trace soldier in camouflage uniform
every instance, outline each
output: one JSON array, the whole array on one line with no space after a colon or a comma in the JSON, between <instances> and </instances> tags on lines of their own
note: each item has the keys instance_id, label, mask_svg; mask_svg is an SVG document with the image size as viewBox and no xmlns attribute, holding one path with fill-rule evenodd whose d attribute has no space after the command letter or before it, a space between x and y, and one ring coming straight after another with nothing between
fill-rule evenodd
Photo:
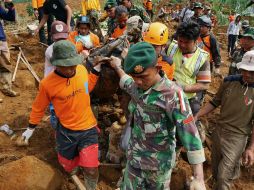
<instances>
[{"instance_id":1,"label":"soldier in camouflage uniform","mask_svg":"<svg viewBox=\"0 0 254 190\"><path fill-rule=\"evenodd\" d=\"M107 34L109 36L111 36L114 31L114 30L117 26L117 22L115 14L115 8L117 5L116 1L114 0L108 0L105 5L104 8L105 12L106 11L109 18L108 17L107 25L108 29Z\"/></svg>"},{"instance_id":2,"label":"soldier in camouflage uniform","mask_svg":"<svg viewBox=\"0 0 254 190\"><path fill-rule=\"evenodd\" d=\"M174 166L175 158L175 150L176 144L175 133L177 132L187 152L189 162L193 165L194 171L194 175L202 190L205 189L203 178L203 171L202 164L205 160L204 152L198 131L196 127L188 101L182 90L171 81L160 71L160 67L156 66L157 60L156 52L151 44L144 42L139 42L131 47L125 59L124 66L124 72L121 68L121 62L118 58L112 57L111 65L116 71L120 77L120 87L124 90L132 97L128 108L130 112L129 121L131 129L131 136L128 142L127 159L127 165L125 170L124 179L121 189L126 190L169 190L170 186L171 171Z\"/></svg>"},{"instance_id":3,"label":"soldier in camouflage uniform","mask_svg":"<svg viewBox=\"0 0 254 190\"><path fill-rule=\"evenodd\" d=\"M231 75L240 74L240 73L236 66L237 63L241 62L243 56L247 51L254 50L254 28L249 28L249 29L245 31L242 35L239 35L240 40L240 44L241 48L236 50L233 54L231 64L229 68L229 72L228 75Z\"/></svg>"},{"instance_id":4,"label":"soldier in camouflage uniform","mask_svg":"<svg viewBox=\"0 0 254 190\"><path fill-rule=\"evenodd\" d=\"M137 6L132 3L132 0L121 0L121 4L125 6L128 9L129 13L129 17L136 16L136 15L141 17L144 22L149 23L151 22L150 18L146 11L143 7Z\"/></svg>"}]
</instances>

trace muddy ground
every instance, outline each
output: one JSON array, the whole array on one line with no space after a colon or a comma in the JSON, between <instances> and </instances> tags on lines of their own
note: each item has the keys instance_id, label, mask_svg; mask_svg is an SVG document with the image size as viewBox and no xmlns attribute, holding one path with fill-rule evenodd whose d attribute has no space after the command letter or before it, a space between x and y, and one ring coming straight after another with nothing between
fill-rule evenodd
<instances>
[{"instance_id":1,"label":"muddy ground","mask_svg":"<svg viewBox=\"0 0 254 190\"><path fill-rule=\"evenodd\" d=\"M73 190L75 187L71 180L58 163L55 149L54 130L49 126L49 122L47 119L48 113L46 112L44 120L40 125L41 129L36 130L30 142L30 146L26 147L18 147L7 137L3 134L0 133L0 167L6 164L19 159L23 157L32 155L47 163L61 173L61 175L64 180L60 189L65 190ZM28 127L28 118L33 100L36 95L38 85L29 71L21 64L17 73L16 79L13 85L15 90L20 93L20 96L13 98L3 96L0 92L0 98L3 98L3 103L0 103L0 125L7 123L10 126L15 129ZM44 53L46 48L38 43L38 38L30 35L26 32L14 35L12 32L15 26L7 26L8 40L9 45L14 44L20 44L23 50L25 55L40 78L43 78L44 60ZM104 190L116 189L116 184L121 174L121 169L117 169L108 167L100 167L100 178L97 189ZM176 170L172 173L171 188L174 190L183 189L185 180L191 176L191 169L187 162L181 159ZM240 179L236 180L232 189L245 190L250 190L254 189L254 172L253 167L248 169L242 168L242 174ZM226 77L229 63L227 58L226 49L226 35L225 37L226 27L219 27L213 31L217 36L221 45L222 57L222 74ZM212 185L211 174L211 169L210 152L208 147L206 147L206 152L207 160L204 164L205 176L207 189L211 189ZM211 131L215 127L216 123L216 117L219 113L218 110L203 119ZM25 10L26 4L18 4L16 6L20 16L26 18L29 22L34 19L27 17ZM213 93L218 87L221 81L221 77L215 77L212 83L209 91ZM13 68L14 68L17 58L18 51L14 50L11 50L11 60ZM69 0L70 4L73 9L79 9L79 1L74 2ZM173 24L169 24L170 31L173 31ZM210 99L211 95L206 95L206 101ZM23 132L18 130L17 134L21 134ZM24 23L19 26L21 29ZM0 178L4 173L0 174ZM17 174L19 171L17 167Z\"/></svg>"}]
</instances>

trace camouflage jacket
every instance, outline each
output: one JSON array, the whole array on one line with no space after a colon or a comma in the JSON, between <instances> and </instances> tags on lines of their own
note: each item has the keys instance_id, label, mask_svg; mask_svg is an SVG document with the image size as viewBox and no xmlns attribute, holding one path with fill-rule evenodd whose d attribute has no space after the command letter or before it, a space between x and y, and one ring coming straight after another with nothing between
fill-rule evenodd
<instances>
[{"instance_id":1,"label":"camouflage jacket","mask_svg":"<svg viewBox=\"0 0 254 190\"><path fill-rule=\"evenodd\" d=\"M128 118L132 120L130 125L132 128L131 137L128 145L127 156L127 160L133 167L142 169L143 170L167 170L175 166L175 150L176 144L175 133L177 132L180 139L187 152L188 159L191 164L195 164L202 163L205 159L201 141L192 114L188 101L182 90L176 86L173 82L163 76L159 82L146 91L144 91L137 87L133 79L130 76L126 75L120 79L120 87L128 93L132 98L128 107L131 117Z\"/></svg>"},{"instance_id":2,"label":"camouflage jacket","mask_svg":"<svg viewBox=\"0 0 254 190\"><path fill-rule=\"evenodd\" d=\"M116 19L110 18L109 18L107 22L108 29L107 34L107 35L111 36L112 33L113 35L114 30L117 26L117 25L116 21L117 23Z\"/></svg>"},{"instance_id":3,"label":"camouflage jacket","mask_svg":"<svg viewBox=\"0 0 254 190\"><path fill-rule=\"evenodd\" d=\"M240 49L235 50L232 56L231 65L230 63L229 71L228 75L233 75L240 74L240 72L237 68L236 64L242 61L243 55L247 52L242 48L238 48ZM253 48L250 49L253 50L254 50L254 46Z\"/></svg>"},{"instance_id":4,"label":"camouflage jacket","mask_svg":"<svg viewBox=\"0 0 254 190\"><path fill-rule=\"evenodd\" d=\"M139 6L134 5L133 4L129 10L128 9L129 13L129 17L136 16L136 15L141 17L142 20L146 23L150 23L151 21L149 16L144 8Z\"/></svg>"}]
</instances>

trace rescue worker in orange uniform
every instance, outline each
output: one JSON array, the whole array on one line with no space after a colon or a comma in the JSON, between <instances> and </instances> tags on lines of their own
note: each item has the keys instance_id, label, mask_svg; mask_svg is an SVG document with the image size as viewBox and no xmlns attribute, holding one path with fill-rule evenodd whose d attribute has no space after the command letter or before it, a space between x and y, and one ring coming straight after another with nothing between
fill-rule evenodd
<instances>
[{"instance_id":1,"label":"rescue worker in orange uniform","mask_svg":"<svg viewBox=\"0 0 254 190\"><path fill-rule=\"evenodd\" d=\"M212 72L213 70L215 74L219 74L220 72L219 68L221 64L221 59L219 45L217 41L215 36L211 33L212 22L210 18L205 15L204 15L200 17L199 16L198 22L200 26L200 35L198 39L198 47L206 51L210 54L210 69Z\"/></svg>"},{"instance_id":2,"label":"rescue worker in orange uniform","mask_svg":"<svg viewBox=\"0 0 254 190\"><path fill-rule=\"evenodd\" d=\"M118 6L117 6L115 10L116 18L117 22L117 26L114 30L113 35L112 33L111 38L117 38L123 35L127 27L128 13L128 11L126 7L122 5Z\"/></svg>"},{"instance_id":3,"label":"rescue worker in orange uniform","mask_svg":"<svg viewBox=\"0 0 254 190\"><path fill-rule=\"evenodd\" d=\"M170 80L173 80L173 76L175 68L175 66L173 63L172 59L171 59L164 53L162 52L165 52L166 42L167 44L169 34L167 26L161 23L157 22L151 24L145 33L143 39L146 42L152 44L155 49L156 53L158 57L157 63L165 73Z\"/></svg>"},{"instance_id":4,"label":"rescue worker in orange uniform","mask_svg":"<svg viewBox=\"0 0 254 190\"><path fill-rule=\"evenodd\" d=\"M78 52L79 53L83 51L83 50L87 50L87 51L95 47L98 47L100 44L99 37L95 34L90 31L90 22L88 17L86 16L81 16L78 20L76 26L76 30L72 32L69 33L69 40L75 45Z\"/></svg>"}]
</instances>

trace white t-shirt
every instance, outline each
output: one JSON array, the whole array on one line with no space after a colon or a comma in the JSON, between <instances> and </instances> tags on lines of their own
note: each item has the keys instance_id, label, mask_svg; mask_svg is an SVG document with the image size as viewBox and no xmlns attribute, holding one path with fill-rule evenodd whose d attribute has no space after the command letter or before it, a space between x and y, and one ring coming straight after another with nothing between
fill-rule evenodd
<instances>
[{"instance_id":1,"label":"white t-shirt","mask_svg":"<svg viewBox=\"0 0 254 190\"><path fill-rule=\"evenodd\" d=\"M44 74L44 78L50 74L55 68L56 67L52 65L50 59L52 57L53 51L53 47L54 43L53 43L46 49L45 54L45 67Z\"/></svg>"}]
</instances>

